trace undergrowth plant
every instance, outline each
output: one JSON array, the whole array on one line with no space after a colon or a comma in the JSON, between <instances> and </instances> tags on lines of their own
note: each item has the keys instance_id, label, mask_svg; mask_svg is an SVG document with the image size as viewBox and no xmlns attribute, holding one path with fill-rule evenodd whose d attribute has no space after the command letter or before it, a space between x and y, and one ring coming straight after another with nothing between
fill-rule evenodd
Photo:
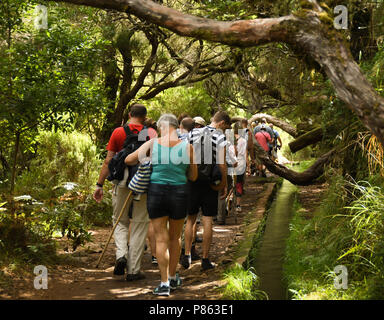
<instances>
[{"instance_id":1,"label":"undergrowth plant","mask_svg":"<svg viewBox=\"0 0 384 320\"><path fill-rule=\"evenodd\" d=\"M384 194L383 189L378 186L372 186L368 181L362 181L358 182L348 182L352 189L351 194L352 201L350 205L346 206L347 213L345 216L352 231L352 238L349 247L343 251L338 260L349 265L349 273L357 279L362 280L368 277L373 277L375 284L371 285L374 291L376 287L384 288ZM384 289L379 296L380 298L384 298ZM377 292L373 294L378 297Z\"/></svg>"},{"instance_id":2,"label":"undergrowth plant","mask_svg":"<svg viewBox=\"0 0 384 320\"><path fill-rule=\"evenodd\" d=\"M320 205L311 218L304 214L300 204L296 202L294 217L290 225L291 232L287 242L287 249L284 267L284 275L293 299L384 299L384 196L383 189L379 186L375 186L366 181L355 182L351 177L345 177L335 174L330 180L330 185ZM348 290L338 290L334 285L335 274L333 269L338 265L344 265L348 271Z\"/></svg>"},{"instance_id":3,"label":"undergrowth plant","mask_svg":"<svg viewBox=\"0 0 384 320\"><path fill-rule=\"evenodd\" d=\"M28 169L17 180L16 191L18 195L12 199L12 210L11 203L7 197L0 197L0 218L1 258L11 260L14 255L25 261L34 260L40 260L47 256L55 254L55 247L54 238L62 238L66 243L64 250L74 251L80 246L92 240L88 230L93 226L109 224L111 215L109 208L111 204L111 194L106 192L102 203L98 204L92 199L92 195L100 166L100 160L95 146L89 136L78 132L69 133L48 131L41 131L38 138L39 144L37 151L37 156L31 163ZM106 190L110 187L107 182Z\"/></svg>"},{"instance_id":4,"label":"undergrowth plant","mask_svg":"<svg viewBox=\"0 0 384 320\"><path fill-rule=\"evenodd\" d=\"M223 299L238 300L264 300L268 298L265 292L257 289L259 282L259 277L255 273L254 268L244 269L241 265L237 264L228 270L224 274L224 278L227 283L223 289Z\"/></svg>"}]
</instances>

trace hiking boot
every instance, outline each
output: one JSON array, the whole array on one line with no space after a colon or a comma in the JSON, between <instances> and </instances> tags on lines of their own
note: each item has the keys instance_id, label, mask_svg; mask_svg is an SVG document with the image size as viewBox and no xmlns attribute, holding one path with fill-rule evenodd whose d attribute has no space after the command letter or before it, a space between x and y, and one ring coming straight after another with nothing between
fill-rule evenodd
<instances>
[{"instance_id":1,"label":"hiking boot","mask_svg":"<svg viewBox=\"0 0 384 320\"><path fill-rule=\"evenodd\" d=\"M195 246L192 246L191 251L191 261L196 261L201 259L201 258L198 254L196 250Z\"/></svg>"},{"instance_id":2,"label":"hiking boot","mask_svg":"<svg viewBox=\"0 0 384 320\"><path fill-rule=\"evenodd\" d=\"M145 273L140 272L139 273L133 274L127 274L126 279L126 281L134 281L141 280L146 278L144 274Z\"/></svg>"},{"instance_id":3,"label":"hiking boot","mask_svg":"<svg viewBox=\"0 0 384 320\"><path fill-rule=\"evenodd\" d=\"M157 258L153 256L152 256L151 260L152 264L157 266L158 264Z\"/></svg>"},{"instance_id":4,"label":"hiking boot","mask_svg":"<svg viewBox=\"0 0 384 320\"><path fill-rule=\"evenodd\" d=\"M162 286L160 285L154 289L153 292L154 295L165 296L169 296L170 294L170 287L168 286Z\"/></svg>"},{"instance_id":5,"label":"hiking boot","mask_svg":"<svg viewBox=\"0 0 384 320\"><path fill-rule=\"evenodd\" d=\"M171 290L175 290L176 289L182 285L182 281L181 278L180 278L178 273L176 273L176 279L171 279L169 280L170 284L170 288Z\"/></svg>"},{"instance_id":6,"label":"hiking boot","mask_svg":"<svg viewBox=\"0 0 384 320\"><path fill-rule=\"evenodd\" d=\"M127 269L127 260L124 256L120 258L116 260L116 261L113 273L115 275L120 276L125 274L125 269Z\"/></svg>"},{"instance_id":7,"label":"hiking boot","mask_svg":"<svg viewBox=\"0 0 384 320\"><path fill-rule=\"evenodd\" d=\"M210 269L214 269L216 265L211 262L210 261L208 258L206 259L202 259L201 268L202 266L202 271L205 271Z\"/></svg>"},{"instance_id":8,"label":"hiking boot","mask_svg":"<svg viewBox=\"0 0 384 320\"><path fill-rule=\"evenodd\" d=\"M192 258L191 257L190 255L183 255L181 260L180 263L183 267L184 269L188 269L190 266L190 260L188 260Z\"/></svg>"},{"instance_id":9,"label":"hiking boot","mask_svg":"<svg viewBox=\"0 0 384 320\"><path fill-rule=\"evenodd\" d=\"M241 206L237 205L239 206L236 206L236 212L242 212Z\"/></svg>"}]
</instances>

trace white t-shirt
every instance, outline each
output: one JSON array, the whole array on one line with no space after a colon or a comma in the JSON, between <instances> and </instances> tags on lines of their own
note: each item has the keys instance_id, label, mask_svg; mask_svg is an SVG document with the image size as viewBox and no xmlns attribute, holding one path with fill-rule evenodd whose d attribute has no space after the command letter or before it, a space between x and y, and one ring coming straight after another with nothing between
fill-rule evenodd
<instances>
[{"instance_id":1,"label":"white t-shirt","mask_svg":"<svg viewBox=\"0 0 384 320\"><path fill-rule=\"evenodd\" d=\"M246 169L246 161L247 141L243 137L239 137L237 141L237 152L238 150L237 158L237 162L238 164L236 168L229 168L228 173L229 171L229 174L241 175L245 173ZM235 153L235 149L234 145L231 144L229 148L233 150L229 151Z\"/></svg>"},{"instance_id":2,"label":"white t-shirt","mask_svg":"<svg viewBox=\"0 0 384 320\"><path fill-rule=\"evenodd\" d=\"M235 150L233 144L228 141L227 142L226 155L226 159L227 165L233 165L227 167L227 172L230 176L233 172L233 167L232 166L238 161L236 156L235 154ZM231 169L232 171L230 171Z\"/></svg>"}]
</instances>

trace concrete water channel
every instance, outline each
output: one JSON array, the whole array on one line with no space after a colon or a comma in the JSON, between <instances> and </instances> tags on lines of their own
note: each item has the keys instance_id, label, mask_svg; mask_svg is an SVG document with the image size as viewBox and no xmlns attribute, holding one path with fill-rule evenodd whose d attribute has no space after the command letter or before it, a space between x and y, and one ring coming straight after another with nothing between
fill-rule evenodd
<instances>
[{"instance_id":1,"label":"concrete water channel","mask_svg":"<svg viewBox=\"0 0 384 320\"><path fill-rule=\"evenodd\" d=\"M283 300L288 299L288 294L285 286L283 282L283 266L286 244L286 240L289 234L289 224L292 216L294 199L297 188L287 180L284 180L281 187L277 192L275 199L273 201L267 216L265 231L261 241L261 245L258 251L255 265L257 273L260 278L260 285L259 289L265 292L268 296L269 300Z\"/></svg>"}]
</instances>

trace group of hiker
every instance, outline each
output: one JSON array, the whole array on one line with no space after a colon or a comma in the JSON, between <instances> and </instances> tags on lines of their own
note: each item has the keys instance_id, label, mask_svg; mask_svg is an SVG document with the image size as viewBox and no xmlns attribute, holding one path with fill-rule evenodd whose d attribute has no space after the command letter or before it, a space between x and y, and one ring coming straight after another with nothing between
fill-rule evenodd
<instances>
[{"instance_id":1,"label":"group of hiker","mask_svg":"<svg viewBox=\"0 0 384 320\"><path fill-rule=\"evenodd\" d=\"M265 168L257 156L254 148L257 143L276 160L277 140L282 144L278 133L262 118L260 125L253 123L249 125L246 119L232 123L231 117L224 111L218 111L211 119L209 124L201 117L192 118L182 113L178 118L172 114L164 114L156 121L147 118L147 108L141 104L133 104L129 109L129 119L128 123L114 130L107 145L107 155L103 163L93 197L99 203L103 197L103 186L106 179L111 180L111 170L116 173L111 164L116 162L116 156L123 156L124 168L118 179L113 179L114 185L112 196L114 235L116 250L116 259L113 275L120 276L126 275L126 281L144 280L145 276L141 269L141 264L145 249L147 237L152 256L152 263L159 266L161 283L153 290L153 294L168 296L171 291L181 286L182 281L177 270L179 262L183 268L188 269L193 261L201 259L201 269L204 271L215 268L215 264L208 258L213 236L213 223L225 224L227 197L231 188L236 197L236 211L241 213L241 199L247 174L265 176ZM128 184L139 171L141 166L150 166L149 184L145 192L135 194L124 211L125 203L131 191ZM198 221L203 226L202 257L197 254L195 247Z\"/></svg>"}]
</instances>

